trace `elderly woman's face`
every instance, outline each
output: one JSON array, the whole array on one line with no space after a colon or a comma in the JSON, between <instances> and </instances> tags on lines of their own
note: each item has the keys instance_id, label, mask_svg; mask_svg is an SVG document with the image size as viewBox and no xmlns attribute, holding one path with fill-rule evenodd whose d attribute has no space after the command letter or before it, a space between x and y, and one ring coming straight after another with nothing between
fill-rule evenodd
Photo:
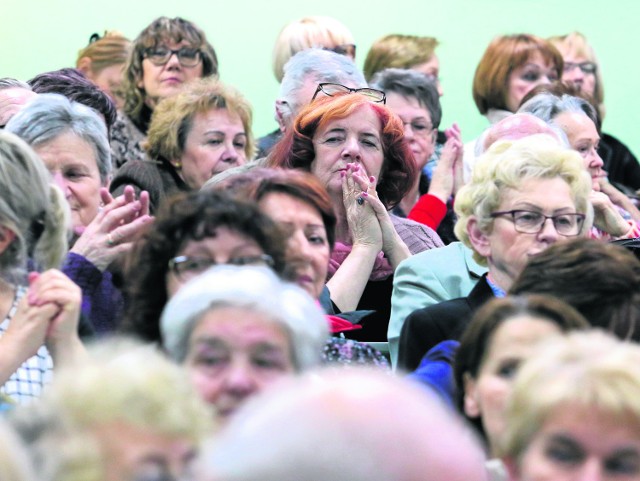
<instances>
[{"instance_id":1,"label":"elderly woman's face","mask_svg":"<svg viewBox=\"0 0 640 481\"><path fill-rule=\"evenodd\" d=\"M322 129L317 131L313 138L315 157L311 164L311 173L317 176L331 194L342 196L342 182L341 173L345 170L347 163L357 163L363 169L366 176L375 176L377 182L383 165L384 157L381 135L381 122L373 109L363 105L346 118L331 121Z\"/></svg>"},{"instance_id":2,"label":"elderly woman's face","mask_svg":"<svg viewBox=\"0 0 640 481\"><path fill-rule=\"evenodd\" d=\"M509 111L516 112L520 105L523 98L534 88L540 85L550 84L558 79L556 71L553 64L547 62L539 52L535 52L524 64L514 69L510 74L507 80L506 106Z\"/></svg>"},{"instance_id":3,"label":"elderly woman's face","mask_svg":"<svg viewBox=\"0 0 640 481\"><path fill-rule=\"evenodd\" d=\"M166 63L161 65L157 65L148 58L144 58L142 62L142 76L137 85L141 89L145 92L145 102L150 108L154 108L158 101L173 94L178 92L184 83L203 76L203 64L201 59L195 66L190 66L186 67L181 64L176 53L172 53ZM153 48L166 50L167 49L177 51L183 48L196 48L185 40L178 43L167 39L165 42L157 45Z\"/></svg>"},{"instance_id":4,"label":"elderly woman's face","mask_svg":"<svg viewBox=\"0 0 640 481\"><path fill-rule=\"evenodd\" d=\"M424 107L419 102L416 98L409 98L394 92L388 92L386 104L394 113L400 117L404 125L404 135L407 140L412 151L417 165L420 170L424 167L432 155L435 147L435 141L436 131L433 127L430 112Z\"/></svg>"},{"instance_id":5,"label":"elderly woman's face","mask_svg":"<svg viewBox=\"0 0 640 481\"><path fill-rule=\"evenodd\" d=\"M221 307L209 311L198 321L189 339L185 364L196 388L206 402L216 406L219 417L226 418L232 414L251 396L269 387L295 372L289 336L284 329L263 314L245 308L231 307Z\"/></svg>"},{"instance_id":6,"label":"elderly woman's face","mask_svg":"<svg viewBox=\"0 0 640 481\"><path fill-rule=\"evenodd\" d=\"M273 192L267 195L261 200L259 206L262 211L280 225L287 234L287 267L294 271L295 282L304 289L316 300L320 295L326 280L330 254L329 244L327 234L321 214L316 208L300 199L284 193Z\"/></svg>"},{"instance_id":7,"label":"elderly woman's face","mask_svg":"<svg viewBox=\"0 0 640 481\"><path fill-rule=\"evenodd\" d=\"M99 210L101 200L100 195L101 182L95 148L90 144L70 131L42 144L37 145L34 149L44 162L57 185L61 188L70 207L71 213L72 226L76 232L89 224L95 217Z\"/></svg>"},{"instance_id":8,"label":"elderly woman's face","mask_svg":"<svg viewBox=\"0 0 640 481\"><path fill-rule=\"evenodd\" d=\"M504 188L501 201L495 212L505 213L495 217L491 231L487 234L476 229L476 219L469 220L470 237L475 250L486 259L489 265L489 274L493 281L505 290L509 289L530 258L540 253L556 242L564 241L571 238L559 234L551 220L547 218L537 234L523 233L516 230L512 216L506 213L512 211L527 211L552 216L563 214L576 213L576 206L573 200L569 184L560 177L545 179L528 179L523 181L518 189Z\"/></svg>"},{"instance_id":9,"label":"elderly woman's face","mask_svg":"<svg viewBox=\"0 0 640 481\"><path fill-rule=\"evenodd\" d=\"M265 252L255 240L243 234L222 225L215 230L215 235L199 240L193 240L187 241L177 254L175 261L182 257L180 262L175 263L173 269L168 271L166 278L167 293L169 298L173 297L183 284L215 264L261 264L257 259ZM251 258L257 261L251 262Z\"/></svg>"},{"instance_id":10,"label":"elderly woman's face","mask_svg":"<svg viewBox=\"0 0 640 481\"><path fill-rule=\"evenodd\" d=\"M478 373L477 379L465 378L465 398L464 403L465 413L472 418L480 417L491 446L494 447L505 429L505 414L506 404L518 367L535 352L536 346L539 342L560 333L559 327L546 319L522 316L504 322L497 328L488 346Z\"/></svg>"},{"instance_id":11,"label":"elderly woman's face","mask_svg":"<svg viewBox=\"0 0 640 481\"><path fill-rule=\"evenodd\" d=\"M180 174L187 185L194 190L200 189L210 178L232 167L246 164L246 157L245 150L247 143L247 134L240 116L226 109L211 109L205 112L199 112L195 116L185 142L184 150L181 159L178 159L181 166Z\"/></svg>"},{"instance_id":12,"label":"elderly woman's face","mask_svg":"<svg viewBox=\"0 0 640 481\"><path fill-rule=\"evenodd\" d=\"M512 479L538 481L610 480L623 481L640 481L640 433L636 422L625 423L598 409L576 405L564 405L553 411L531 440L520 460L510 463L516 476Z\"/></svg>"},{"instance_id":13,"label":"elderly woman's face","mask_svg":"<svg viewBox=\"0 0 640 481\"><path fill-rule=\"evenodd\" d=\"M87 78L113 99L116 104L117 108L122 108L124 104L124 99L114 93L120 88L122 83L125 64L115 64L104 68L96 72L89 70L86 73Z\"/></svg>"},{"instance_id":14,"label":"elderly woman's face","mask_svg":"<svg viewBox=\"0 0 640 481\"><path fill-rule=\"evenodd\" d=\"M554 122L566 133L571 148L579 153L584 160L585 166L591 175L592 181L592 186L594 190L600 190L598 179L606 176L603 167L604 163L597 151L600 139L595 125L591 119L584 114L578 113L565 112L555 117Z\"/></svg>"}]
</instances>

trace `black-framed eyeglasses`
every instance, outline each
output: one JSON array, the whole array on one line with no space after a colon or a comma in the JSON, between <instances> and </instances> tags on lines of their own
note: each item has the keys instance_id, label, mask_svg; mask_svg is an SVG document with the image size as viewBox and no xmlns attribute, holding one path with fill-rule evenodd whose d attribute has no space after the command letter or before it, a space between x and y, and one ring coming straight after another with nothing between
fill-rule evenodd
<instances>
[{"instance_id":1,"label":"black-framed eyeglasses","mask_svg":"<svg viewBox=\"0 0 640 481\"><path fill-rule=\"evenodd\" d=\"M564 72L572 72L575 68L579 68L585 74L595 74L597 69L597 65L593 62L586 61L586 62L577 63L571 62L564 62L563 68Z\"/></svg>"},{"instance_id":2,"label":"black-framed eyeglasses","mask_svg":"<svg viewBox=\"0 0 640 481\"><path fill-rule=\"evenodd\" d=\"M355 93L366 96L366 97L373 102L386 104L386 95L384 91L370 88L360 88L356 89L347 87L343 85L335 83L320 83L317 88L312 98L312 102L317 97L320 92L330 97L339 95Z\"/></svg>"},{"instance_id":3,"label":"black-framed eyeglasses","mask_svg":"<svg viewBox=\"0 0 640 481\"><path fill-rule=\"evenodd\" d=\"M512 210L510 211L495 212L490 214L490 218L496 218L502 216L509 216L514 225L516 231L521 233L534 234L541 232L547 219L551 219L558 234L568 237L580 235L586 216L580 213L567 213L548 216L539 212L524 210Z\"/></svg>"},{"instance_id":4,"label":"black-framed eyeglasses","mask_svg":"<svg viewBox=\"0 0 640 481\"><path fill-rule=\"evenodd\" d=\"M331 51L341 55L348 56L355 60L356 50L356 44L341 44L343 45L338 45L332 48L326 47L322 49L324 50Z\"/></svg>"},{"instance_id":5,"label":"black-framed eyeglasses","mask_svg":"<svg viewBox=\"0 0 640 481\"><path fill-rule=\"evenodd\" d=\"M199 48L183 47L179 49L175 50L162 46L146 48L144 52L144 57L157 66L165 65L170 59L172 55L176 55L181 66L186 67L194 67L200 63L201 59L201 52Z\"/></svg>"},{"instance_id":6,"label":"black-framed eyeglasses","mask_svg":"<svg viewBox=\"0 0 640 481\"><path fill-rule=\"evenodd\" d=\"M210 267L220 264L225 264L238 266L255 265L261 265L269 267L274 267L274 260L270 255L262 254L263 255L243 256L233 257L229 259L224 263L219 263L212 259L207 257L185 256L178 256L171 259L168 263L169 268L181 281L185 281L205 271Z\"/></svg>"}]
</instances>

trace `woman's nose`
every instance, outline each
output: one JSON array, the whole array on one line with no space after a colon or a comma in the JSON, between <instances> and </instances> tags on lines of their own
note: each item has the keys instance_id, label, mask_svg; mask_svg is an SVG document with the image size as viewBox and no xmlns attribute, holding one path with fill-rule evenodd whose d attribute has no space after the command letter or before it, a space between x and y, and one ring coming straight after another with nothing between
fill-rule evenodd
<instances>
[{"instance_id":1,"label":"woman's nose","mask_svg":"<svg viewBox=\"0 0 640 481\"><path fill-rule=\"evenodd\" d=\"M224 151L223 152L221 156L221 160L228 163L235 163L237 162L239 157L238 153L233 145L229 145L225 145Z\"/></svg>"},{"instance_id":2,"label":"woman's nose","mask_svg":"<svg viewBox=\"0 0 640 481\"><path fill-rule=\"evenodd\" d=\"M343 149L342 156L344 158L349 158L354 159L359 161L361 159L361 155L359 143L356 138L348 138L345 142Z\"/></svg>"}]
</instances>

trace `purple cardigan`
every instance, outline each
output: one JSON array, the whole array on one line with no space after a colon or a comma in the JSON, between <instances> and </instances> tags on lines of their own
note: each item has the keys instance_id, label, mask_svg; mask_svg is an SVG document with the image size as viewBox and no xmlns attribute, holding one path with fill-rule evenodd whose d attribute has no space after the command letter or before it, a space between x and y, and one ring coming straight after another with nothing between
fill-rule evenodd
<instances>
[{"instance_id":1,"label":"purple cardigan","mask_svg":"<svg viewBox=\"0 0 640 481\"><path fill-rule=\"evenodd\" d=\"M121 291L114 286L111 273L107 270L102 272L83 256L70 252L65 259L61 270L82 289L82 307L81 311L84 317L89 320L95 332L99 336L114 332L122 316L124 300Z\"/></svg>"}]
</instances>

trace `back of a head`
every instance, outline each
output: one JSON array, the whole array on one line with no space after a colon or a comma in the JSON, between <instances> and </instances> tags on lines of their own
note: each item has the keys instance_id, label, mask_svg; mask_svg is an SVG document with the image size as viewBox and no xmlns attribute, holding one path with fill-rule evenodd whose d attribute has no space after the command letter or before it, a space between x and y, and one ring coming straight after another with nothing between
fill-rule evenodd
<instances>
[{"instance_id":1,"label":"back of a head","mask_svg":"<svg viewBox=\"0 0 640 481\"><path fill-rule=\"evenodd\" d=\"M622 247L591 239L582 238L556 244L531 259L512 287L510 293L515 294L543 294L552 295L566 302L584 315L591 325L608 330L620 338L640 341L640 262L633 254Z\"/></svg>"},{"instance_id":2,"label":"back of a head","mask_svg":"<svg viewBox=\"0 0 640 481\"><path fill-rule=\"evenodd\" d=\"M110 66L115 65L125 64L129 55L131 45L131 41L118 32L114 31L106 31L102 37L96 33L90 36L89 44L78 52L76 63L76 67L79 68L83 58L90 58L90 67L93 72L98 72Z\"/></svg>"},{"instance_id":3,"label":"back of a head","mask_svg":"<svg viewBox=\"0 0 640 481\"><path fill-rule=\"evenodd\" d=\"M24 141L8 131L0 131L0 208L0 224L15 234L15 238L0 255L0 273L4 276L21 276L26 268L28 259L33 260L37 266L44 269L59 266L67 248L66 238L67 232L68 208L62 192L50 183L50 176L41 160Z\"/></svg>"},{"instance_id":4,"label":"back of a head","mask_svg":"<svg viewBox=\"0 0 640 481\"><path fill-rule=\"evenodd\" d=\"M79 70L70 68L64 68L59 70L43 73L36 76L28 81L33 91L39 94L48 93L54 93L62 95L73 101L80 103L94 110L101 115L109 132L116 119L116 107L114 101L104 92L92 82L85 77Z\"/></svg>"},{"instance_id":5,"label":"back of a head","mask_svg":"<svg viewBox=\"0 0 640 481\"><path fill-rule=\"evenodd\" d=\"M291 111L295 115L303 106L296 103L296 94L303 86L307 78L312 78L316 84L325 82L342 84L354 88L366 87L367 83L362 72L349 57L330 51L317 48L308 48L293 55L284 66L283 74L280 87L279 98L289 103ZM311 98L306 100L310 102Z\"/></svg>"},{"instance_id":6,"label":"back of a head","mask_svg":"<svg viewBox=\"0 0 640 481\"><path fill-rule=\"evenodd\" d=\"M585 115L591 119L597 127L599 125L598 114L594 107L586 100L582 98L570 95L559 93L557 94L552 91L546 90L532 97L521 105L517 113L527 113L535 116L547 123L553 125L556 117L561 114L566 113L576 113Z\"/></svg>"},{"instance_id":7,"label":"back of a head","mask_svg":"<svg viewBox=\"0 0 640 481\"><path fill-rule=\"evenodd\" d=\"M221 481L289 481L304 479L319 481L409 481L417 479L432 481L486 480L482 453L473 434L433 395L405 380L372 371L359 369L318 372L258 397L247 404L218 439L203 454L201 464L206 479Z\"/></svg>"},{"instance_id":8,"label":"back of a head","mask_svg":"<svg viewBox=\"0 0 640 481\"><path fill-rule=\"evenodd\" d=\"M299 52L314 47L333 49L338 46L355 44L354 37L346 26L333 17L323 16L309 16L289 23L280 32L274 46L272 57L272 67L275 76L279 83L283 80L284 68L289 59Z\"/></svg>"},{"instance_id":9,"label":"back of a head","mask_svg":"<svg viewBox=\"0 0 640 481\"><path fill-rule=\"evenodd\" d=\"M428 62L432 57L439 42L434 37L396 34L390 34L374 42L369 51L365 60L363 70L366 78L369 82L375 74L385 69L390 68L409 69L415 66Z\"/></svg>"},{"instance_id":10,"label":"back of a head","mask_svg":"<svg viewBox=\"0 0 640 481\"><path fill-rule=\"evenodd\" d=\"M33 467L29 456L25 448L22 443L10 427L4 421L0 421L0 481L34 481L42 478L37 478L34 473Z\"/></svg>"}]
</instances>

